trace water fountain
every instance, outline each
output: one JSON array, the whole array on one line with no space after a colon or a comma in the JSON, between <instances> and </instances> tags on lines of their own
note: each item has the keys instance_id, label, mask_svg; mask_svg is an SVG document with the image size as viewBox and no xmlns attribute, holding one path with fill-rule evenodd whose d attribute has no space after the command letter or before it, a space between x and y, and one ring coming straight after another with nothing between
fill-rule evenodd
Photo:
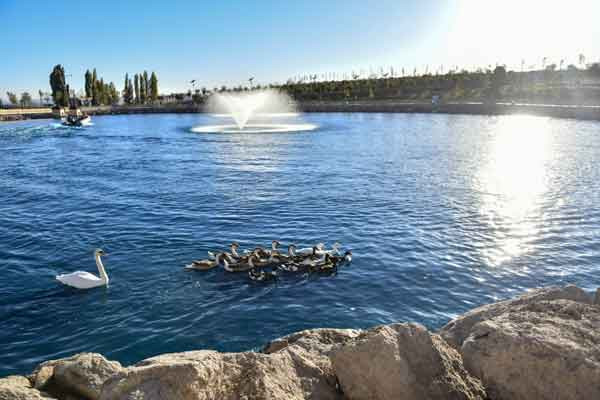
<instances>
[{"instance_id":1,"label":"water fountain","mask_svg":"<svg viewBox=\"0 0 600 400\"><path fill-rule=\"evenodd\" d=\"M301 114L297 112L295 104L289 96L281 92L269 89L237 93L217 93L210 96L205 107L206 111L216 118L222 118L233 119L234 124L201 125L192 128L192 132L203 133L265 133L306 131L316 129L316 125L305 123L301 120Z\"/></svg>"}]
</instances>

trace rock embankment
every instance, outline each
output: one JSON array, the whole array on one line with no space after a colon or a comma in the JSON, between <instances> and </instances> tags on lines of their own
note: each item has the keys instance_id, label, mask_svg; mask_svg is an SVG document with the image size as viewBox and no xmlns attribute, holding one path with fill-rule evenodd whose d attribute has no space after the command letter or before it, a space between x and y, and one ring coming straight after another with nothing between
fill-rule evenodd
<instances>
[{"instance_id":1,"label":"rock embankment","mask_svg":"<svg viewBox=\"0 0 600 400\"><path fill-rule=\"evenodd\" d=\"M205 350L166 354L144 360L130 367L125 367L98 354L84 353L40 364L29 377L13 376L0 379L0 400L17 399L99 400L278 399L372 400L397 399L600 399L600 290L593 296L574 286L537 289L513 299L477 308L451 321L436 334L418 324L402 323L380 326L365 330L319 329L301 331L273 341L260 352L224 353Z\"/></svg>"}]
</instances>

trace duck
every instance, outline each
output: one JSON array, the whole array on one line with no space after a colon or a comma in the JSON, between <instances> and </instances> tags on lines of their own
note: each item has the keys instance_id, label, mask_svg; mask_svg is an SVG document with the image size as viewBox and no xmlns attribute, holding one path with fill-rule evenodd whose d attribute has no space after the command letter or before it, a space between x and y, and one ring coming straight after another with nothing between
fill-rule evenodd
<instances>
[{"instance_id":1,"label":"duck","mask_svg":"<svg viewBox=\"0 0 600 400\"><path fill-rule=\"evenodd\" d=\"M337 270L337 262L335 262L329 254L326 254L323 260L314 264L310 265L309 270L312 272L332 272Z\"/></svg>"},{"instance_id":2,"label":"duck","mask_svg":"<svg viewBox=\"0 0 600 400\"><path fill-rule=\"evenodd\" d=\"M307 248L295 249L295 254L300 255L312 255L314 251L315 246L316 247L318 251L323 250L325 246L324 243L318 243L318 244L310 248Z\"/></svg>"},{"instance_id":3,"label":"duck","mask_svg":"<svg viewBox=\"0 0 600 400\"><path fill-rule=\"evenodd\" d=\"M101 249L96 249L94 252L94 256L99 275L98 277L88 272L82 271L77 271L67 274L62 274L55 277L58 281L65 285L80 289L87 289L104 286L108 286L109 280L108 276L101 261L101 257L108 255Z\"/></svg>"},{"instance_id":4,"label":"duck","mask_svg":"<svg viewBox=\"0 0 600 400\"><path fill-rule=\"evenodd\" d=\"M238 253L237 250L240 246L239 243L235 242L232 242L230 246L231 254L235 259L240 259L245 256L243 256Z\"/></svg>"},{"instance_id":5,"label":"duck","mask_svg":"<svg viewBox=\"0 0 600 400\"><path fill-rule=\"evenodd\" d=\"M327 254L332 255L340 255L339 248L342 245L338 242L335 242L333 245L331 250L325 250L324 245L323 248L318 249L317 252L318 255L323 255Z\"/></svg>"},{"instance_id":6,"label":"duck","mask_svg":"<svg viewBox=\"0 0 600 400\"><path fill-rule=\"evenodd\" d=\"M249 270L253 267L250 260L255 256L253 254L247 257L242 257L238 259L234 259L230 257L223 257L223 265L224 269L228 272L244 272Z\"/></svg>"},{"instance_id":7,"label":"duck","mask_svg":"<svg viewBox=\"0 0 600 400\"><path fill-rule=\"evenodd\" d=\"M295 245L291 244L288 247L288 251L286 255L278 251L272 252L270 256L268 260L274 264L283 264L289 262L299 261L302 259L294 254Z\"/></svg>"},{"instance_id":8,"label":"duck","mask_svg":"<svg viewBox=\"0 0 600 400\"><path fill-rule=\"evenodd\" d=\"M249 265L253 268L258 268L265 267L269 266L273 264L270 260L262 260L258 259L257 255L255 254L249 258Z\"/></svg>"},{"instance_id":9,"label":"duck","mask_svg":"<svg viewBox=\"0 0 600 400\"><path fill-rule=\"evenodd\" d=\"M350 264L352 261L352 252L351 250L347 250L344 254L343 256L334 256L336 255L331 256L331 259L338 264Z\"/></svg>"},{"instance_id":10,"label":"duck","mask_svg":"<svg viewBox=\"0 0 600 400\"><path fill-rule=\"evenodd\" d=\"M301 261L298 262L298 264L306 266L313 266L318 264L324 261L326 257L321 257L317 254L318 250L318 246L314 246L312 254L305 256L302 257ZM328 256L328 254L325 255Z\"/></svg>"},{"instance_id":11,"label":"duck","mask_svg":"<svg viewBox=\"0 0 600 400\"><path fill-rule=\"evenodd\" d=\"M220 265L220 263L223 258L223 253L217 253L214 260L207 259L203 260L197 260L193 261L185 266L184 269L189 270L207 270L212 269Z\"/></svg>"},{"instance_id":12,"label":"duck","mask_svg":"<svg viewBox=\"0 0 600 400\"><path fill-rule=\"evenodd\" d=\"M275 271L269 271L259 270L255 268L253 268L248 272L249 278L255 281L268 281L277 279L277 272Z\"/></svg>"}]
</instances>

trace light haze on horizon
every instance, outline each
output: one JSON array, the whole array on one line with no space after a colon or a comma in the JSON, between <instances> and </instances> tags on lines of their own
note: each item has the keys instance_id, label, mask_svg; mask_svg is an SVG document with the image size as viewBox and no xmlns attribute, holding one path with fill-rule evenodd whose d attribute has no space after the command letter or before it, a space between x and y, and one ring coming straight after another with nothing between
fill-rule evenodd
<instances>
[{"instance_id":1,"label":"light haze on horizon","mask_svg":"<svg viewBox=\"0 0 600 400\"><path fill-rule=\"evenodd\" d=\"M251 1L204 2L185 0L168 2L135 0L125 1L80 2L73 0L46 2L0 0L1 33L0 94L5 99L5 91L29 91L35 99L38 89L49 91L48 75L55 64L64 64L68 81L75 90L82 90L85 70L95 68L105 82L113 81L121 91L125 73L133 74L144 70L157 72L161 94L189 90L191 78L198 81L197 87L235 86L246 83L251 75L257 84L284 82L289 78L311 74L344 73L394 68L398 74L403 67L408 75L415 68L421 74L427 65L433 73L443 64L445 71L455 66L470 69L504 63L511 69L520 69L521 62L540 69L544 56L549 63L578 64L578 54L584 54L588 63L600 61L600 24L593 20L600 14L600 2L591 0L573 0L568 2L531 0L488 1L482 0L438 1L358 0L283 2L273 0Z\"/></svg>"}]
</instances>

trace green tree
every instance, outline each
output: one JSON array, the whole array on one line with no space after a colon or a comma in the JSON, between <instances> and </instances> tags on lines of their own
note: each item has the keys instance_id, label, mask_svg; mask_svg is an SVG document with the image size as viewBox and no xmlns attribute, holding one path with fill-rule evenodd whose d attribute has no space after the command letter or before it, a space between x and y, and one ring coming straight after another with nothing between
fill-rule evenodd
<instances>
[{"instance_id":1,"label":"green tree","mask_svg":"<svg viewBox=\"0 0 600 400\"><path fill-rule=\"evenodd\" d=\"M140 91L139 76L140 75L136 74L134 76L134 80L135 98L135 103L138 104L140 103Z\"/></svg>"},{"instance_id":2,"label":"green tree","mask_svg":"<svg viewBox=\"0 0 600 400\"><path fill-rule=\"evenodd\" d=\"M110 100L110 104L117 104L119 101L119 95L117 90L116 87L112 81L109 85Z\"/></svg>"},{"instance_id":3,"label":"green tree","mask_svg":"<svg viewBox=\"0 0 600 400\"><path fill-rule=\"evenodd\" d=\"M96 105L101 105L102 103L103 97L103 93L102 93L104 88L103 85L103 80L101 79L95 81L94 90L94 95L93 104Z\"/></svg>"},{"instance_id":4,"label":"green tree","mask_svg":"<svg viewBox=\"0 0 600 400\"><path fill-rule=\"evenodd\" d=\"M68 105L68 95L65 77L64 68L59 64L54 67L50 75L50 84L52 91L52 97L56 105L64 107Z\"/></svg>"},{"instance_id":5,"label":"green tree","mask_svg":"<svg viewBox=\"0 0 600 400\"><path fill-rule=\"evenodd\" d=\"M131 104L133 101L133 97L131 87L131 79L129 78L127 72L125 76L125 77L123 93L123 100L125 104Z\"/></svg>"},{"instance_id":6,"label":"green tree","mask_svg":"<svg viewBox=\"0 0 600 400\"><path fill-rule=\"evenodd\" d=\"M148 75L147 71L144 71L143 74L143 78L145 89L145 94L146 100L147 102L150 98L150 87L149 82Z\"/></svg>"},{"instance_id":7,"label":"green tree","mask_svg":"<svg viewBox=\"0 0 600 400\"><path fill-rule=\"evenodd\" d=\"M94 68L92 73L91 86L92 101L92 105L96 106L99 105L99 90L98 86L97 73L95 68Z\"/></svg>"},{"instance_id":8,"label":"green tree","mask_svg":"<svg viewBox=\"0 0 600 400\"><path fill-rule=\"evenodd\" d=\"M18 103L18 99L16 94L11 92L6 91L8 92L6 92L9 102L13 105L17 105Z\"/></svg>"},{"instance_id":9,"label":"green tree","mask_svg":"<svg viewBox=\"0 0 600 400\"><path fill-rule=\"evenodd\" d=\"M130 77L129 79L128 86L128 90L127 95L130 102L129 104L133 103L134 99L133 85Z\"/></svg>"},{"instance_id":10,"label":"green tree","mask_svg":"<svg viewBox=\"0 0 600 400\"><path fill-rule=\"evenodd\" d=\"M30 107L32 103L32 99L30 94L27 92L23 92L21 95L20 103L21 107Z\"/></svg>"},{"instance_id":11,"label":"green tree","mask_svg":"<svg viewBox=\"0 0 600 400\"><path fill-rule=\"evenodd\" d=\"M146 85L145 83L143 74L140 74L140 80L139 84L140 88L140 103L145 105L146 101L147 94L146 89Z\"/></svg>"},{"instance_id":12,"label":"green tree","mask_svg":"<svg viewBox=\"0 0 600 400\"><path fill-rule=\"evenodd\" d=\"M93 97L92 96L92 89L93 85L92 78L92 73L88 70L86 70L85 75L85 94L87 98Z\"/></svg>"},{"instance_id":13,"label":"green tree","mask_svg":"<svg viewBox=\"0 0 600 400\"><path fill-rule=\"evenodd\" d=\"M153 71L150 78L150 96L153 102L157 100L158 96L158 82L156 74Z\"/></svg>"}]
</instances>

